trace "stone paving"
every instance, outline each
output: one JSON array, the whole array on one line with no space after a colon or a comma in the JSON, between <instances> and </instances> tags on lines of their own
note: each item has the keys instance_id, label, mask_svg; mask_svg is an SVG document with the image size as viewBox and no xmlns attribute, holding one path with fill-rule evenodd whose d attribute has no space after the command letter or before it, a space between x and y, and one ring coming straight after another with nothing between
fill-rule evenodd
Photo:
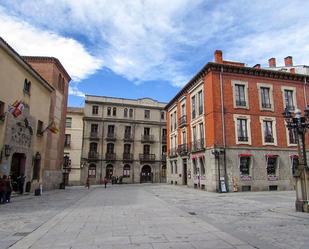
<instances>
[{"instance_id":1,"label":"stone paving","mask_svg":"<svg viewBox=\"0 0 309 249\"><path fill-rule=\"evenodd\" d=\"M307 241L308 235L309 215L294 212L294 193L290 192L238 193L220 194L201 191L179 186L163 185L149 185L109 185L107 189L101 186L93 187L89 190L82 187L75 187L64 190L57 190L43 193L43 197L25 196L14 198L12 204L0 205L0 248L23 248L40 249L44 248L67 249L85 249L89 248L116 249L187 249L220 248L225 249L236 248L240 249L261 248L309 248Z\"/></svg>"}]
</instances>

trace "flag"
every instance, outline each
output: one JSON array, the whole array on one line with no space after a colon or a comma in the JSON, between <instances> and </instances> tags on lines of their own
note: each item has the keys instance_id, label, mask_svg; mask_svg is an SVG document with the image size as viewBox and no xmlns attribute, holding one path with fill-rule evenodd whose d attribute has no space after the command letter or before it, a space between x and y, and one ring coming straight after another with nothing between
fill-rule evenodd
<instances>
[{"instance_id":1,"label":"flag","mask_svg":"<svg viewBox=\"0 0 309 249\"><path fill-rule=\"evenodd\" d=\"M55 134L56 134L60 131L59 130L56 125L54 121L52 121L47 128L49 131Z\"/></svg>"},{"instance_id":2,"label":"flag","mask_svg":"<svg viewBox=\"0 0 309 249\"><path fill-rule=\"evenodd\" d=\"M18 101L16 100L10 107L9 105L8 112L9 112L16 118L20 115L21 115L24 108L24 104L20 101Z\"/></svg>"}]
</instances>

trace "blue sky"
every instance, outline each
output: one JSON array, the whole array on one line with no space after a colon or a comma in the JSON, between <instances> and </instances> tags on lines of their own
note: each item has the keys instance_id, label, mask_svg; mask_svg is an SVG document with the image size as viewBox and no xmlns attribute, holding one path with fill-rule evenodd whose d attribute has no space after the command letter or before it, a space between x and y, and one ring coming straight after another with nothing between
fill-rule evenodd
<instances>
[{"instance_id":1,"label":"blue sky","mask_svg":"<svg viewBox=\"0 0 309 249\"><path fill-rule=\"evenodd\" d=\"M268 1L226 0L222 1L180 0L134 0L130 1L106 0L0 0L0 36L22 55L30 55L53 56L58 57L73 79L70 84L69 106L83 106L84 94L89 94L130 98L150 97L167 103L195 73L209 61L213 61L213 54L216 49L221 49L225 59L245 62L249 67L259 63L266 66L268 58L277 57L277 64L283 64L283 58L289 55L293 56L295 64L309 64L309 17L307 13L309 1Z\"/></svg>"}]
</instances>

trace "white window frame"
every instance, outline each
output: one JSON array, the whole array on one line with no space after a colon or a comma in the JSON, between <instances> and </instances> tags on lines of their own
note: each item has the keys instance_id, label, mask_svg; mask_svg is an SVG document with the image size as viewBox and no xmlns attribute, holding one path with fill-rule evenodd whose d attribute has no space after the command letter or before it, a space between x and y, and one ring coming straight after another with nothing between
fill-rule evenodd
<instances>
[{"instance_id":1,"label":"white window frame","mask_svg":"<svg viewBox=\"0 0 309 249\"><path fill-rule=\"evenodd\" d=\"M297 146L297 136L296 139L296 143L290 143L289 136L289 132L288 128L285 128L286 129L286 133L287 145L289 147L293 147ZM285 127L286 127L286 121L285 123Z\"/></svg>"},{"instance_id":2,"label":"white window frame","mask_svg":"<svg viewBox=\"0 0 309 249\"><path fill-rule=\"evenodd\" d=\"M274 108L273 93L273 86L272 84L262 83L257 83L258 92L259 100L260 110L266 111L270 111L274 112ZM262 106L261 89L262 88L269 88L269 96L270 100L271 108L266 108Z\"/></svg>"},{"instance_id":3,"label":"white window frame","mask_svg":"<svg viewBox=\"0 0 309 249\"><path fill-rule=\"evenodd\" d=\"M276 123L276 119L275 117L261 116L260 118L262 141L262 145L268 145L277 146L277 140ZM265 142L264 129L263 121L272 121L272 132L274 140L274 142L272 143Z\"/></svg>"},{"instance_id":4,"label":"white window frame","mask_svg":"<svg viewBox=\"0 0 309 249\"><path fill-rule=\"evenodd\" d=\"M246 180L252 180L253 172L253 159L251 155L249 156L249 155L247 156L239 156L238 161L238 166L240 179L243 181L242 177L243 176L243 178L246 178L246 176L249 178ZM248 157L250 158L249 173L249 175L242 175L240 169L240 163L241 157Z\"/></svg>"},{"instance_id":5,"label":"white window frame","mask_svg":"<svg viewBox=\"0 0 309 249\"><path fill-rule=\"evenodd\" d=\"M233 117L234 121L235 137L235 143L238 144L245 144L250 145L252 144L251 133L251 119L250 115L248 115L234 114ZM248 141L238 141L238 137L237 120L239 119L246 119L247 121L247 129Z\"/></svg>"},{"instance_id":6,"label":"white window frame","mask_svg":"<svg viewBox=\"0 0 309 249\"><path fill-rule=\"evenodd\" d=\"M296 87L286 86L281 86L282 96L284 109L284 111L286 107L285 96L285 90L288 90L293 91L293 98L294 110L291 110L291 112L293 112L298 108L297 105L296 91Z\"/></svg>"},{"instance_id":7,"label":"white window frame","mask_svg":"<svg viewBox=\"0 0 309 249\"><path fill-rule=\"evenodd\" d=\"M248 82L244 81L236 80L232 80L231 82L233 94L233 105L235 109L249 109L249 105L248 92ZM237 106L236 103L236 96L235 98L236 94L235 94L236 89L235 86L238 85L243 85L246 87L244 88L246 105L244 106Z\"/></svg>"}]
</instances>

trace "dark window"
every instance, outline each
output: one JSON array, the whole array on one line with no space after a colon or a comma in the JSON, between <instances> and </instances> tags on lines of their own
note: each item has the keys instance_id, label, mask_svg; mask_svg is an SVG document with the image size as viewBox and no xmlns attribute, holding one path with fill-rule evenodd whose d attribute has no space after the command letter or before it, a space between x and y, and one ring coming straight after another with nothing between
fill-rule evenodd
<instances>
[{"instance_id":1,"label":"dark window","mask_svg":"<svg viewBox=\"0 0 309 249\"><path fill-rule=\"evenodd\" d=\"M111 116L111 107L108 107L107 110L107 115L110 116Z\"/></svg>"},{"instance_id":2,"label":"dark window","mask_svg":"<svg viewBox=\"0 0 309 249\"><path fill-rule=\"evenodd\" d=\"M88 177L95 178L96 176L96 165L92 164L89 166L88 173Z\"/></svg>"},{"instance_id":3,"label":"dark window","mask_svg":"<svg viewBox=\"0 0 309 249\"><path fill-rule=\"evenodd\" d=\"M297 144L297 133L294 129L290 129L289 132L289 143L292 144Z\"/></svg>"},{"instance_id":4,"label":"dark window","mask_svg":"<svg viewBox=\"0 0 309 249\"><path fill-rule=\"evenodd\" d=\"M31 81L30 81L26 79L24 81L24 92L28 94L30 94L31 86Z\"/></svg>"},{"instance_id":5,"label":"dark window","mask_svg":"<svg viewBox=\"0 0 309 249\"><path fill-rule=\"evenodd\" d=\"M143 150L143 154L150 154L150 145L144 145Z\"/></svg>"},{"instance_id":6,"label":"dark window","mask_svg":"<svg viewBox=\"0 0 309 249\"><path fill-rule=\"evenodd\" d=\"M113 116L116 116L116 107L113 107Z\"/></svg>"},{"instance_id":7,"label":"dark window","mask_svg":"<svg viewBox=\"0 0 309 249\"><path fill-rule=\"evenodd\" d=\"M245 85L235 84L235 92L236 106L246 106L245 91Z\"/></svg>"},{"instance_id":8,"label":"dark window","mask_svg":"<svg viewBox=\"0 0 309 249\"><path fill-rule=\"evenodd\" d=\"M107 153L109 154L113 154L114 152L114 144L112 143L108 143L107 146Z\"/></svg>"},{"instance_id":9,"label":"dark window","mask_svg":"<svg viewBox=\"0 0 309 249\"><path fill-rule=\"evenodd\" d=\"M112 134L110 135L114 134L114 127L115 129L114 125L108 125L108 134Z\"/></svg>"},{"instance_id":10,"label":"dark window","mask_svg":"<svg viewBox=\"0 0 309 249\"><path fill-rule=\"evenodd\" d=\"M201 175L205 175L205 169L204 160L201 158L199 159L200 161Z\"/></svg>"},{"instance_id":11,"label":"dark window","mask_svg":"<svg viewBox=\"0 0 309 249\"><path fill-rule=\"evenodd\" d=\"M204 92L200 91L198 93L199 109L199 114L200 116L203 112L203 93Z\"/></svg>"},{"instance_id":12,"label":"dark window","mask_svg":"<svg viewBox=\"0 0 309 249\"><path fill-rule=\"evenodd\" d=\"M70 145L71 139L71 135L69 134L65 134L65 139L64 146L69 147Z\"/></svg>"},{"instance_id":13,"label":"dark window","mask_svg":"<svg viewBox=\"0 0 309 249\"><path fill-rule=\"evenodd\" d=\"M132 118L133 116L133 109L129 109L129 117Z\"/></svg>"},{"instance_id":14,"label":"dark window","mask_svg":"<svg viewBox=\"0 0 309 249\"><path fill-rule=\"evenodd\" d=\"M163 165L162 168L161 175L164 179L166 176L166 165Z\"/></svg>"},{"instance_id":15,"label":"dark window","mask_svg":"<svg viewBox=\"0 0 309 249\"><path fill-rule=\"evenodd\" d=\"M72 118L70 117L66 117L66 128L71 128L72 126Z\"/></svg>"},{"instance_id":16,"label":"dark window","mask_svg":"<svg viewBox=\"0 0 309 249\"><path fill-rule=\"evenodd\" d=\"M150 110L144 110L144 118L146 119L150 119Z\"/></svg>"},{"instance_id":17,"label":"dark window","mask_svg":"<svg viewBox=\"0 0 309 249\"><path fill-rule=\"evenodd\" d=\"M35 180L39 180L40 175L41 163L41 158L36 156L35 157L33 164L33 172L32 179ZM38 152L37 154L39 154Z\"/></svg>"},{"instance_id":18,"label":"dark window","mask_svg":"<svg viewBox=\"0 0 309 249\"><path fill-rule=\"evenodd\" d=\"M123 177L130 177L130 165L124 165L123 170Z\"/></svg>"},{"instance_id":19,"label":"dark window","mask_svg":"<svg viewBox=\"0 0 309 249\"><path fill-rule=\"evenodd\" d=\"M173 173L173 163L174 162L170 161L170 169L172 175Z\"/></svg>"},{"instance_id":20,"label":"dark window","mask_svg":"<svg viewBox=\"0 0 309 249\"><path fill-rule=\"evenodd\" d=\"M124 154L130 154L131 145L129 144L124 144Z\"/></svg>"},{"instance_id":21,"label":"dark window","mask_svg":"<svg viewBox=\"0 0 309 249\"><path fill-rule=\"evenodd\" d=\"M247 156L248 157L240 157L240 175L245 176L249 176L250 174L250 166L251 158Z\"/></svg>"},{"instance_id":22,"label":"dark window","mask_svg":"<svg viewBox=\"0 0 309 249\"><path fill-rule=\"evenodd\" d=\"M37 135L43 135L43 123L44 125L43 121L39 120L38 119L37 128Z\"/></svg>"},{"instance_id":23,"label":"dark window","mask_svg":"<svg viewBox=\"0 0 309 249\"><path fill-rule=\"evenodd\" d=\"M170 130L172 133L173 129L173 112L170 116Z\"/></svg>"},{"instance_id":24,"label":"dark window","mask_svg":"<svg viewBox=\"0 0 309 249\"><path fill-rule=\"evenodd\" d=\"M270 95L270 88L266 87L262 87L260 88L261 94L261 100L262 108L271 108Z\"/></svg>"},{"instance_id":25,"label":"dark window","mask_svg":"<svg viewBox=\"0 0 309 249\"><path fill-rule=\"evenodd\" d=\"M267 160L267 175L271 175L274 176L276 175L277 161L277 157L268 157Z\"/></svg>"},{"instance_id":26,"label":"dark window","mask_svg":"<svg viewBox=\"0 0 309 249\"><path fill-rule=\"evenodd\" d=\"M295 108L293 98L293 90L284 90L285 104L287 109L288 108L291 112L292 109L292 112Z\"/></svg>"},{"instance_id":27,"label":"dark window","mask_svg":"<svg viewBox=\"0 0 309 249\"><path fill-rule=\"evenodd\" d=\"M149 134L150 136L150 128L146 127L144 129L144 135L148 136Z\"/></svg>"},{"instance_id":28,"label":"dark window","mask_svg":"<svg viewBox=\"0 0 309 249\"><path fill-rule=\"evenodd\" d=\"M131 126L125 126L125 137L130 137L131 133Z\"/></svg>"},{"instance_id":29,"label":"dark window","mask_svg":"<svg viewBox=\"0 0 309 249\"><path fill-rule=\"evenodd\" d=\"M196 116L196 99L194 95L191 100L191 104L192 114L192 118L193 120Z\"/></svg>"},{"instance_id":30,"label":"dark window","mask_svg":"<svg viewBox=\"0 0 309 249\"><path fill-rule=\"evenodd\" d=\"M295 155L292 159L292 175L295 176L296 172L297 168L298 170L299 161L298 157L295 157Z\"/></svg>"},{"instance_id":31,"label":"dark window","mask_svg":"<svg viewBox=\"0 0 309 249\"><path fill-rule=\"evenodd\" d=\"M245 119L237 119L237 134L239 143L241 141L247 142L248 140L247 124L247 120Z\"/></svg>"},{"instance_id":32,"label":"dark window","mask_svg":"<svg viewBox=\"0 0 309 249\"><path fill-rule=\"evenodd\" d=\"M93 133L97 133L98 131L98 124L91 124L91 132Z\"/></svg>"},{"instance_id":33,"label":"dark window","mask_svg":"<svg viewBox=\"0 0 309 249\"><path fill-rule=\"evenodd\" d=\"M97 152L97 143L90 143L90 151L95 152Z\"/></svg>"},{"instance_id":34,"label":"dark window","mask_svg":"<svg viewBox=\"0 0 309 249\"><path fill-rule=\"evenodd\" d=\"M128 117L128 109L126 107L124 110L124 117Z\"/></svg>"},{"instance_id":35,"label":"dark window","mask_svg":"<svg viewBox=\"0 0 309 249\"><path fill-rule=\"evenodd\" d=\"M274 143L273 132L272 121L265 121L264 119L263 123L264 135L264 142L267 143Z\"/></svg>"},{"instance_id":36,"label":"dark window","mask_svg":"<svg viewBox=\"0 0 309 249\"><path fill-rule=\"evenodd\" d=\"M92 108L92 114L94 115L98 115L98 106L97 105L93 105Z\"/></svg>"},{"instance_id":37,"label":"dark window","mask_svg":"<svg viewBox=\"0 0 309 249\"><path fill-rule=\"evenodd\" d=\"M161 112L161 119L164 120L165 118L165 113L163 112Z\"/></svg>"}]
</instances>

